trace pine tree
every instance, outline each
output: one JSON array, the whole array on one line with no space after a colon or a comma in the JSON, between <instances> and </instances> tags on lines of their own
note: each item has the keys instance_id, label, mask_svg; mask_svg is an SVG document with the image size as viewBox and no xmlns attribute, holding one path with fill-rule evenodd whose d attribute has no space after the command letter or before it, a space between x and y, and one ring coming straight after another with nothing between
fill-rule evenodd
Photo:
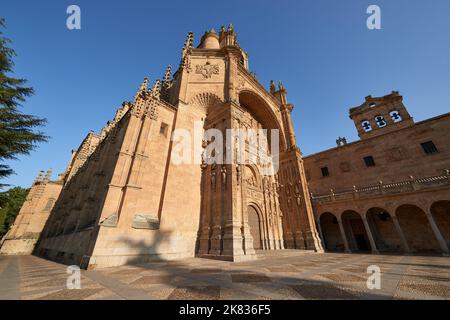
<instances>
[{"instance_id":1,"label":"pine tree","mask_svg":"<svg viewBox=\"0 0 450 320\"><path fill-rule=\"evenodd\" d=\"M14 222L16 217L17 216L28 193L30 189L25 189L20 187L16 187L8 190L8 191L0 193L0 239L4 236Z\"/></svg>"},{"instance_id":2,"label":"pine tree","mask_svg":"<svg viewBox=\"0 0 450 320\"><path fill-rule=\"evenodd\" d=\"M13 169L3 163L6 160L17 159L17 155L28 154L35 148L37 143L47 141L48 137L40 131L35 131L34 128L42 126L46 123L45 119L22 113L19 108L26 98L30 96L34 93L33 88L26 86L27 79L18 79L10 76L13 72L14 63L12 58L16 56L16 52L8 46L12 41L5 37L2 31L5 27L5 23L4 19L0 18L0 179L14 173Z\"/></svg>"}]
</instances>

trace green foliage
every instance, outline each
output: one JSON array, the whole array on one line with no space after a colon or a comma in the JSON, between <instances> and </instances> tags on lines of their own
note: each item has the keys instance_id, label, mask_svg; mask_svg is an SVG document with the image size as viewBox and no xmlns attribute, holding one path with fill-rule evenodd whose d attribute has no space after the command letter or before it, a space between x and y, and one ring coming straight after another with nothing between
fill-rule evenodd
<instances>
[{"instance_id":1,"label":"green foliage","mask_svg":"<svg viewBox=\"0 0 450 320\"><path fill-rule=\"evenodd\" d=\"M4 192L0 193L0 239L8 231L10 227L13 223L30 189L25 189L20 187L16 187Z\"/></svg>"},{"instance_id":2,"label":"green foliage","mask_svg":"<svg viewBox=\"0 0 450 320\"><path fill-rule=\"evenodd\" d=\"M36 143L47 141L48 137L44 135L41 131L34 131L34 128L42 126L46 123L46 119L44 119L22 113L18 108L26 99L34 93L33 88L26 86L27 80L23 79L14 78L9 75L13 72L14 63L13 59L16 55L15 51L7 46L11 43L10 39L4 37L1 28L5 27L4 19L0 19L0 179L5 177L15 172L9 166L3 163L5 160L16 159L17 155L28 154L36 147Z\"/></svg>"}]
</instances>

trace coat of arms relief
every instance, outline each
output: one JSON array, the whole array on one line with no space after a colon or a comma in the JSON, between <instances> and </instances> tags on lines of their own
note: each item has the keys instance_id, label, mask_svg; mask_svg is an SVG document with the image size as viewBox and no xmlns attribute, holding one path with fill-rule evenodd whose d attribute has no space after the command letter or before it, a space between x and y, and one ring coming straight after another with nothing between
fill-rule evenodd
<instances>
[{"instance_id":1,"label":"coat of arms relief","mask_svg":"<svg viewBox=\"0 0 450 320\"><path fill-rule=\"evenodd\" d=\"M219 74L219 65L217 64L212 64L209 62L207 62L203 65L196 65L196 74L200 74L205 78L211 78L211 77L214 73L215 75Z\"/></svg>"}]
</instances>

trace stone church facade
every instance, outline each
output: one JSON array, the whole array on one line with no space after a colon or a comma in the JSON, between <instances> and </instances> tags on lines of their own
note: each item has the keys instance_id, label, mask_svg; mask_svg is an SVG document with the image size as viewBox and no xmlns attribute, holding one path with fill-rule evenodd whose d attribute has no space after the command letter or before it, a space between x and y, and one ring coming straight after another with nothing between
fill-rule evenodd
<instances>
[{"instance_id":1,"label":"stone church facade","mask_svg":"<svg viewBox=\"0 0 450 320\"><path fill-rule=\"evenodd\" d=\"M189 33L183 48L180 66L172 76L170 66L161 81L157 80L149 90L146 78L131 102L125 102L115 116L99 134L90 133L73 155L67 170L61 177L63 186L58 198L53 207L34 250L37 255L58 261L90 268L120 265L126 263L156 259L173 259L196 256L238 261L255 258L255 250L276 250L291 248L323 251L316 227L301 155L295 137L291 118L292 104L288 103L286 92L281 83L277 89L273 83L268 92L249 71L247 54L238 44L232 25L218 33L212 30L203 36L198 47L193 46L193 34ZM226 135L226 129L277 129L279 144L279 169L276 175L262 175L260 163L206 163L178 164L172 161L174 145L170 135L179 128L193 131L195 122L200 122L205 130L213 128ZM194 141L193 152L203 145L209 142ZM224 147L223 154L235 152ZM259 145L269 152L270 147Z\"/></svg>"},{"instance_id":2,"label":"stone church facade","mask_svg":"<svg viewBox=\"0 0 450 320\"><path fill-rule=\"evenodd\" d=\"M98 133L90 132L72 156L66 170L57 181L49 181L49 174L37 178L13 227L5 237L1 252L6 254L31 253L60 262L91 268L112 266L158 259L176 259L195 256L236 261L254 259L258 250L300 249L318 252L328 251L426 251L430 238L435 239L433 250L448 253L450 205L450 176L449 114L415 124L406 110L398 93L379 98L367 97L364 104L351 110L350 115L357 127L361 140L350 144L339 138L337 148L303 158L297 143L291 117L293 107L282 84L265 89L248 69L248 54L239 46L234 29L230 26L217 33L213 30L204 34L198 46L194 47L193 33L189 33L182 50L181 61L173 75L170 65L161 81L157 80L150 89L146 78L132 101L123 103L112 120ZM195 123L203 130L216 129L225 136L228 129L264 129L276 131L279 144L279 153L272 149L270 144L259 144L255 147L278 161L279 165L275 175L265 175L262 161L243 163L236 161L234 147L225 146L217 152L233 161L222 163L175 163L174 159L178 146L172 138L177 129L188 130L193 142L191 156L203 151L212 141L205 139L195 139ZM439 151L431 154L429 158L418 157L420 146L431 149L430 140ZM431 223L424 239L418 233L425 222ZM242 153L253 153L246 140ZM361 167L360 159L371 165ZM424 212L424 216L417 215L418 208Z\"/></svg>"}]
</instances>

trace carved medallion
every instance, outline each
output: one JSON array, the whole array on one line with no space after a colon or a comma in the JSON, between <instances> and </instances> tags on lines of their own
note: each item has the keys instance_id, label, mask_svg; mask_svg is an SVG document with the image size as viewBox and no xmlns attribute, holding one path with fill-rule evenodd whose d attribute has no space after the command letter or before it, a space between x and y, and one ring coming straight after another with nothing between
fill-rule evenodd
<instances>
[{"instance_id":1,"label":"carved medallion","mask_svg":"<svg viewBox=\"0 0 450 320\"><path fill-rule=\"evenodd\" d=\"M200 74L205 78L211 78L211 77L214 73L215 75L219 74L219 65L217 64L211 64L210 62L206 62L205 65L196 65L196 74Z\"/></svg>"},{"instance_id":2,"label":"carved medallion","mask_svg":"<svg viewBox=\"0 0 450 320\"><path fill-rule=\"evenodd\" d=\"M243 78L240 76L238 76L237 82L236 89L239 90L243 89L245 86L245 82L244 78Z\"/></svg>"}]
</instances>

